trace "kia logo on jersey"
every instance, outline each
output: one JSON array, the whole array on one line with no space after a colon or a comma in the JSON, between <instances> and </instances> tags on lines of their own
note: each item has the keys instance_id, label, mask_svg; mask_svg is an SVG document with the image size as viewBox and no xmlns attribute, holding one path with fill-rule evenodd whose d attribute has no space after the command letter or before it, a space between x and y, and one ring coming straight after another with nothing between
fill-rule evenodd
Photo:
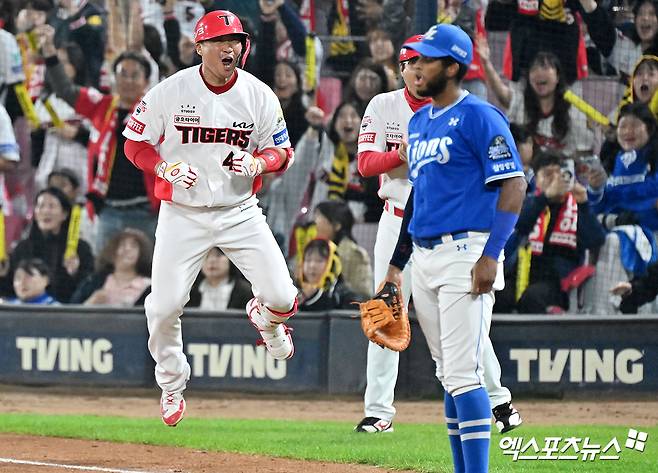
<instances>
[{"instance_id":1,"label":"kia logo on jersey","mask_svg":"<svg viewBox=\"0 0 658 473\"><path fill-rule=\"evenodd\" d=\"M217 128L193 126L187 126L175 125L175 127L181 134L181 144L196 143L224 143L242 148L248 147L250 139L249 137L253 130L247 130L228 128Z\"/></svg>"}]
</instances>

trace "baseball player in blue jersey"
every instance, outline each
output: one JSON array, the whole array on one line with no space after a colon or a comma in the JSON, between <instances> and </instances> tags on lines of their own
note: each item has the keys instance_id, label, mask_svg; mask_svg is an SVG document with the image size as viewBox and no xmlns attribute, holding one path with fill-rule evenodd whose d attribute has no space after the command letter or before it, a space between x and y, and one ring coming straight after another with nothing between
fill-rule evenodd
<instances>
[{"instance_id":1,"label":"baseball player in blue jersey","mask_svg":"<svg viewBox=\"0 0 658 473\"><path fill-rule=\"evenodd\" d=\"M362 121L358 149L359 172L365 177L380 174L379 197L384 200L384 211L380 219L374 249L374 288L385 277L389 261L395 247L402 223L403 210L411 188L408 178L407 153L406 141L408 122L415 112L432 101L430 97L418 98L413 82L416 78L416 73L412 66L418 59L419 53L408 49L403 45L399 55L400 71L406 88L377 95L369 102ZM367 382L364 398L365 416L356 427L355 431L368 433L393 432L393 420L396 410L393 404L395 387L398 373L399 353L369 342L367 357ZM484 378L497 428L504 433L522 424L521 416L511 403L511 392L500 382L501 370L492 345L486 342L483 350ZM411 289L410 264L402 275L405 283L402 287L404 301L408 305ZM419 42L423 35L414 35L404 42Z\"/></svg>"},{"instance_id":2,"label":"baseball player in blue jersey","mask_svg":"<svg viewBox=\"0 0 658 473\"><path fill-rule=\"evenodd\" d=\"M418 110L409 122L409 178L412 190L406 206L400 236L385 280L401 283L401 271L411 256L411 286L418 319L436 364L436 374L445 391L445 413L455 472L479 473L488 471L491 408L484 382L483 348L489 341L489 331L495 291L503 288L503 248L514 228L525 195L526 183L521 162L505 117L498 109L463 90L460 85L473 56L471 40L464 31L454 25L442 24L431 27L420 41L406 46L422 55L415 64L416 76L415 85L419 95L432 98L432 103Z\"/></svg>"}]
</instances>

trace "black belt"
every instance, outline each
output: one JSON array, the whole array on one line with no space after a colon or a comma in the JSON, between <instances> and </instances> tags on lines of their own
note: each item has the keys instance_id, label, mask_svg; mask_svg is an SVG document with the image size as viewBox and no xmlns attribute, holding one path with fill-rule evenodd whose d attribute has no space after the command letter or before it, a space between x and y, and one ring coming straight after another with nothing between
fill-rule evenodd
<instances>
[{"instance_id":1,"label":"black belt","mask_svg":"<svg viewBox=\"0 0 658 473\"><path fill-rule=\"evenodd\" d=\"M413 238L413 242L418 246L424 248L431 249L438 245L452 241L464 239L474 236L476 232L464 231L457 232L447 233L435 238L431 238L427 239L423 238Z\"/></svg>"}]
</instances>

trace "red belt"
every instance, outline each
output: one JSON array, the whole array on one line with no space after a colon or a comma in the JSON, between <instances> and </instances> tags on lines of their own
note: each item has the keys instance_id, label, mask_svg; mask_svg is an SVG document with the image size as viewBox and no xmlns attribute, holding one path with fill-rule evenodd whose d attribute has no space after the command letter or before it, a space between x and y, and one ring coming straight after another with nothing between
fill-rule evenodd
<instances>
[{"instance_id":1,"label":"red belt","mask_svg":"<svg viewBox=\"0 0 658 473\"><path fill-rule=\"evenodd\" d=\"M388 200L386 200L384 206L385 210L389 212L394 214L397 218L398 217L402 218L404 215L404 209L397 207L392 204L391 203L390 205Z\"/></svg>"}]
</instances>

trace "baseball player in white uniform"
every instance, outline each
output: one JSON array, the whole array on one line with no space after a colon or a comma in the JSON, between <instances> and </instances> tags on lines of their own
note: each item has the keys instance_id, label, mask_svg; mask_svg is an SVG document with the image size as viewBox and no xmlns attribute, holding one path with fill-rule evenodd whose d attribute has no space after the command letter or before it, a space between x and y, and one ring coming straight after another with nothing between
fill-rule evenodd
<instances>
[{"instance_id":1,"label":"baseball player in white uniform","mask_svg":"<svg viewBox=\"0 0 658 473\"><path fill-rule=\"evenodd\" d=\"M406 87L402 89L377 95L369 103L362 119L358 148L358 165L360 173L365 177L380 175L380 188L378 194L384 202L384 211L380 219L374 250L374 285L384 280L400 231L404 209L411 190L407 175L407 129L409 120L416 111L431 102L431 98L419 98L414 82L416 74L412 66L420 55L416 51L406 48L406 44L422 40L422 35L415 35L406 40L399 54L400 72ZM393 403L399 363L399 353L379 346L369 341L367 357L367 382L364 399L365 416L355 428L356 432L393 432L392 420L396 412ZM510 391L500 383L501 370L491 343L484 347L485 381L498 428L504 432L521 424L521 418L512 405ZM403 295L408 305L411 290L410 265L406 266L403 278Z\"/></svg>"},{"instance_id":2,"label":"baseball player in white uniform","mask_svg":"<svg viewBox=\"0 0 658 473\"><path fill-rule=\"evenodd\" d=\"M140 169L156 173L156 195L162 199L157 228L152 271L152 291L145 303L149 334L148 347L156 363L155 378L162 390L161 411L164 424L175 427L186 411L183 393L190 375L190 368L183 350L180 317L189 298L189 291L209 250L218 246L249 280L255 297L247 305L247 316L259 332L270 355L279 361L293 357L294 348L290 332L285 323L297 310L296 289L290 277L285 260L258 205L255 195L261 183L261 173L284 171L292 163L293 155L279 101L269 87L238 66L243 66L251 43L238 18L229 11L218 10L208 13L198 21L195 31L196 52L202 57L202 65L180 71L151 89L135 109L124 131L126 156Z\"/></svg>"},{"instance_id":3,"label":"baseball player in white uniform","mask_svg":"<svg viewBox=\"0 0 658 473\"><path fill-rule=\"evenodd\" d=\"M20 159L19 152L19 147L16 140L11 120L4 106L0 103L0 211L9 214L8 202L6 201L7 191L5 186L4 173L13 170ZM9 261L8 260L0 261L0 265Z\"/></svg>"},{"instance_id":4,"label":"baseball player in white uniform","mask_svg":"<svg viewBox=\"0 0 658 473\"><path fill-rule=\"evenodd\" d=\"M9 88L18 83L23 82L25 78L20 51L16 38L9 32L0 28L0 103L6 106L5 102Z\"/></svg>"}]
</instances>

